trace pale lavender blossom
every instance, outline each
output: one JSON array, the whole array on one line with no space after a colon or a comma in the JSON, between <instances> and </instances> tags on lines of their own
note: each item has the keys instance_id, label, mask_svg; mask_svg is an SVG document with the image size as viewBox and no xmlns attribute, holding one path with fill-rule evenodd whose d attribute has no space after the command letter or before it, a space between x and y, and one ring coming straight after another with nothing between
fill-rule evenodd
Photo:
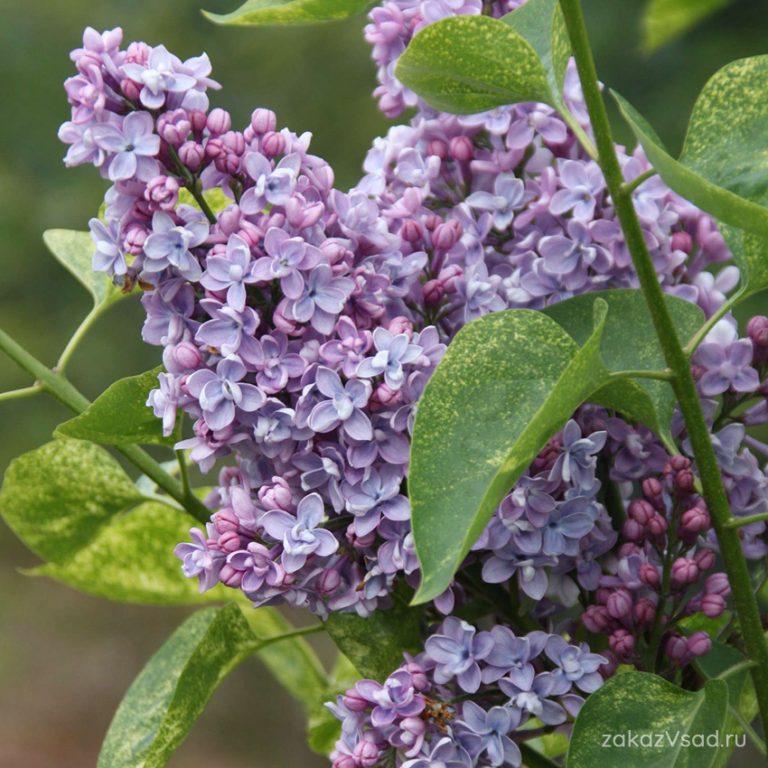
<instances>
[{"instance_id":1,"label":"pale lavender blossom","mask_svg":"<svg viewBox=\"0 0 768 768\"><path fill-rule=\"evenodd\" d=\"M499 231L505 231L513 221L516 210L522 206L525 198L525 186L522 180L518 178L512 173L500 173L494 181L493 193L485 191L477 191L467 197L466 204L472 208L492 213L493 226Z\"/></svg>"},{"instance_id":2,"label":"pale lavender blossom","mask_svg":"<svg viewBox=\"0 0 768 768\"><path fill-rule=\"evenodd\" d=\"M284 230L272 226L267 233L264 240L264 249L268 255L256 260L253 270L253 275L256 280L267 282L279 280L283 294L294 301L300 298L304 289L304 280L300 271L310 271L322 262L322 254L319 249L309 244L300 237L292 237Z\"/></svg>"},{"instance_id":3,"label":"pale lavender blossom","mask_svg":"<svg viewBox=\"0 0 768 768\"><path fill-rule=\"evenodd\" d=\"M369 440L373 437L370 419L362 410L367 404L371 394L371 385L367 382L352 380L344 384L336 372L331 369L321 366L317 369L315 382L319 392L327 398L315 405L309 417L309 425L315 432L326 433L340 426L347 435L357 440Z\"/></svg>"},{"instance_id":4,"label":"pale lavender blossom","mask_svg":"<svg viewBox=\"0 0 768 768\"><path fill-rule=\"evenodd\" d=\"M405 375L403 366L416 360L420 357L422 350L420 346L410 343L409 338L406 334L395 334L385 328L379 327L373 331L373 342L377 353L372 357L367 358L360 363L357 369L357 375L364 378L372 378L383 374L385 383L394 390L400 389L404 385Z\"/></svg>"},{"instance_id":5,"label":"pale lavender blossom","mask_svg":"<svg viewBox=\"0 0 768 768\"><path fill-rule=\"evenodd\" d=\"M173 433L176 423L178 410L182 396L179 378L169 373L159 373L158 380L160 385L159 389L155 389L150 392L146 405L152 408L155 416L162 419L163 435L167 437Z\"/></svg>"},{"instance_id":6,"label":"pale lavender blossom","mask_svg":"<svg viewBox=\"0 0 768 768\"><path fill-rule=\"evenodd\" d=\"M565 482L573 482L577 487L587 489L593 485L597 456L604 446L607 438L607 433L603 431L594 432L587 437L582 437L581 429L576 421L571 418L566 425L562 434L562 449L549 475L549 480L561 480Z\"/></svg>"},{"instance_id":7,"label":"pale lavender blossom","mask_svg":"<svg viewBox=\"0 0 768 768\"><path fill-rule=\"evenodd\" d=\"M123 70L128 78L141 85L140 96L141 103L149 109L157 110L164 106L167 93L179 94L196 87L198 78L183 72L179 59L169 52L164 45L153 47L145 65L130 62L123 65Z\"/></svg>"},{"instance_id":8,"label":"pale lavender blossom","mask_svg":"<svg viewBox=\"0 0 768 768\"><path fill-rule=\"evenodd\" d=\"M494 644L491 635L486 632L476 633L476 629L466 622L454 617L446 618L437 634L432 635L425 643L425 654L437 664L433 673L435 681L441 684L447 683L455 678L460 688L468 693L474 693L479 689L481 682L481 672L478 662L484 660L492 650Z\"/></svg>"},{"instance_id":9,"label":"pale lavender blossom","mask_svg":"<svg viewBox=\"0 0 768 768\"><path fill-rule=\"evenodd\" d=\"M96 249L92 261L93 270L100 272L105 272L111 275L121 276L127 273L127 264L120 240L120 231L116 221L112 221L106 226L100 219L92 218L89 222L89 227Z\"/></svg>"},{"instance_id":10,"label":"pale lavender blossom","mask_svg":"<svg viewBox=\"0 0 768 768\"><path fill-rule=\"evenodd\" d=\"M334 277L331 268L326 264L320 264L307 275L302 292L296 299L287 299L285 307L285 315L300 323L309 323L320 333L330 333L354 287L353 281L345 277Z\"/></svg>"},{"instance_id":11,"label":"pale lavender blossom","mask_svg":"<svg viewBox=\"0 0 768 768\"><path fill-rule=\"evenodd\" d=\"M216 292L226 292L226 301L234 309L240 313L244 310L246 302L246 286L257 282L259 278L255 275L255 264L252 259L250 248L247 242L237 234L232 234L227 241L225 256L212 256L207 259L205 272L200 279L200 283L209 290Z\"/></svg>"},{"instance_id":12,"label":"pale lavender blossom","mask_svg":"<svg viewBox=\"0 0 768 768\"><path fill-rule=\"evenodd\" d=\"M585 163L581 161L564 160L560 169L560 182L563 188L553 195L550 205L551 210L556 216L571 212L576 220L587 221L593 217L598 197L605 188L605 183L599 166L593 162Z\"/></svg>"},{"instance_id":13,"label":"pale lavender blossom","mask_svg":"<svg viewBox=\"0 0 768 768\"><path fill-rule=\"evenodd\" d=\"M458 723L458 736L463 745L474 756L484 755L489 765L494 767L508 765L517 768L522 764L520 749L508 734L521 723L521 710L494 705L488 712L470 700L463 702L461 718Z\"/></svg>"},{"instance_id":14,"label":"pale lavender blossom","mask_svg":"<svg viewBox=\"0 0 768 768\"><path fill-rule=\"evenodd\" d=\"M217 585L219 573L225 562L225 553L213 546L200 529L194 528L189 531L193 542L180 543L174 548L174 553L182 562L182 572L189 578L198 577L200 593L206 591ZM208 533L210 536L212 525L208 524Z\"/></svg>"},{"instance_id":15,"label":"pale lavender blossom","mask_svg":"<svg viewBox=\"0 0 768 768\"><path fill-rule=\"evenodd\" d=\"M598 670L601 665L609 663L605 657L591 652L585 643L578 646L569 644L561 635L551 635L547 642L545 650L548 657L557 665L557 669L552 673L556 678L561 677L568 682L569 688L572 683L585 693L592 693L602 685L603 679Z\"/></svg>"},{"instance_id":16,"label":"pale lavender blossom","mask_svg":"<svg viewBox=\"0 0 768 768\"><path fill-rule=\"evenodd\" d=\"M146 112L130 112L123 120L122 125L111 123L99 123L93 126L91 133L93 140L98 147L111 155L107 168L108 178L113 181L125 180L135 177L146 182L157 176L158 164L155 158L160 151L160 137L155 134L152 116Z\"/></svg>"},{"instance_id":17,"label":"pale lavender blossom","mask_svg":"<svg viewBox=\"0 0 768 768\"><path fill-rule=\"evenodd\" d=\"M287 573L291 574L300 570L311 555L326 557L334 553L338 547L338 542L331 532L319 527L326 515L322 498L318 493L311 493L299 502L295 516L281 510L271 510L262 517L261 524L268 535L282 543L284 551L281 557L281 563Z\"/></svg>"},{"instance_id":18,"label":"pale lavender blossom","mask_svg":"<svg viewBox=\"0 0 768 768\"><path fill-rule=\"evenodd\" d=\"M230 356L223 359L217 364L215 372L208 369L201 369L194 372L188 377L186 386L191 395L198 399L206 422L214 430L220 430L230 425L234 421L237 409L248 412L256 411L265 401L265 396L257 386L242 382L248 371L237 356Z\"/></svg>"},{"instance_id":19,"label":"pale lavender blossom","mask_svg":"<svg viewBox=\"0 0 768 768\"><path fill-rule=\"evenodd\" d=\"M191 249L198 247L205 242L209 234L209 226L204 217L191 216L179 225L169 213L158 211L153 214L152 225L152 232L146 240L143 248L145 257L143 268L146 273L156 273L173 266L187 279L193 281L200 279L202 272L199 261Z\"/></svg>"}]
</instances>

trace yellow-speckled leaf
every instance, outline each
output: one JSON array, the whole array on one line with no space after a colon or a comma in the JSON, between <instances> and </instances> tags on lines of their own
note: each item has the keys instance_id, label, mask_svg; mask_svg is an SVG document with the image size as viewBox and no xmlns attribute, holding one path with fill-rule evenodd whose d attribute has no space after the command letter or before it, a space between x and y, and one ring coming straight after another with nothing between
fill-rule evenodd
<instances>
[{"instance_id":1,"label":"yellow-speckled leaf","mask_svg":"<svg viewBox=\"0 0 768 768\"><path fill-rule=\"evenodd\" d=\"M429 382L419 402L412 443L409 482L415 547L421 564L422 582L414 602L425 602L441 594L506 493L545 444L562 427L576 408L605 383L608 373L599 355L607 305L599 300L595 303L594 333L581 348L559 324L539 311L509 310L491 314L469 323L459 332Z\"/></svg>"},{"instance_id":2,"label":"yellow-speckled leaf","mask_svg":"<svg viewBox=\"0 0 768 768\"><path fill-rule=\"evenodd\" d=\"M200 524L187 513L158 502L146 502L132 510L114 517L101 527L89 542L67 559L57 563L47 563L33 570L31 574L48 576L87 593L120 602L147 604L198 604L203 602L224 601L232 596L232 591L220 586L200 594L197 580L187 578L182 574L180 560L173 555L174 546L189 539L189 529Z\"/></svg>"},{"instance_id":3,"label":"yellow-speckled leaf","mask_svg":"<svg viewBox=\"0 0 768 768\"><path fill-rule=\"evenodd\" d=\"M530 101L549 101L550 91L547 74L533 46L505 22L484 16L454 16L427 26L415 36L399 60L396 70L397 78L435 108L459 114L470 114L509 104Z\"/></svg>"},{"instance_id":4,"label":"yellow-speckled leaf","mask_svg":"<svg viewBox=\"0 0 768 768\"><path fill-rule=\"evenodd\" d=\"M607 302L609 309L600 349L602 358L609 371L617 373L628 371L658 371L667 367L654 327L651 316L641 291L632 289L618 289L575 297L548 307L544 312L555 320L580 344L584 344L592 333L594 304L597 299ZM591 396L591 401L619 411L631 419L641 422L671 442L669 432L676 399L669 382L645 378L617 380ZM664 299L683 345L704 323L703 311L693 303L668 295Z\"/></svg>"},{"instance_id":5,"label":"yellow-speckled leaf","mask_svg":"<svg viewBox=\"0 0 768 768\"><path fill-rule=\"evenodd\" d=\"M120 466L104 449L85 441L63 439L51 442L17 458L9 465L0 494L0 513L8 525L31 550L43 558L53 562L62 562L86 545L114 515L142 501L143 497Z\"/></svg>"},{"instance_id":6,"label":"yellow-speckled leaf","mask_svg":"<svg viewBox=\"0 0 768 768\"><path fill-rule=\"evenodd\" d=\"M89 232L84 232L59 229L46 230L43 236L44 243L55 257L90 293L96 306L112 304L127 295L114 285L104 273L94 272L92 266L92 258L95 251L95 247Z\"/></svg>"},{"instance_id":7,"label":"yellow-speckled leaf","mask_svg":"<svg viewBox=\"0 0 768 768\"><path fill-rule=\"evenodd\" d=\"M742 230L720 223L719 229L733 255L734 260L739 268L741 277L740 288L743 292L742 299L743 299L768 287L768 239L747 231Z\"/></svg>"},{"instance_id":8,"label":"yellow-speckled leaf","mask_svg":"<svg viewBox=\"0 0 768 768\"><path fill-rule=\"evenodd\" d=\"M703 768L711 768L716 764L719 748L712 743L723 730L727 719L728 687L723 680L709 680L703 689L695 692L686 691L656 675L634 671L627 671L608 680L602 688L588 697L578 716L572 734L566 762L567 768ZM710 740L699 747L699 739L711 734Z\"/></svg>"},{"instance_id":9,"label":"yellow-speckled leaf","mask_svg":"<svg viewBox=\"0 0 768 768\"><path fill-rule=\"evenodd\" d=\"M643 45L646 50L651 52L670 42L684 33L689 29L709 16L734 1L732 0L649 0L643 22Z\"/></svg>"},{"instance_id":10,"label":"yellow-speckled leaf","mask_svg":"<svg viewBox=\"0 0 768 768\"><path fill-rule=\"evenodd\" d=\"M370 4L370 0L249 0L244 5L229 14L217 14L203 11L206 17L219 24L260 26L269 25L297 25L339 20L362 13Z\"/></svg>"},{"instance_id":11,"label":"yellow-speckled leaf","mask_svg":"<svg viewBox=\"0 0 768 768\"><path fill-rule=\"evenodd\" d=\"M63 423L56 430L56 436L63 436L106 444L135 443L172 445L180 439L180 420L174 433L167 437L162 434L162 423L146 403L151 390L158 388L158 376L164 369L159 367L145 373L121 379L112 384L82 413Z\"/></svg>"},{"instance_id":12,"label":"yellow-speckled leaf","mask_svg":"<svg viewBox=\"0 0 768 768\"><path fill-rule=\"evenodd\" d=\"M733 62L717 72L705 86L698 98L690 121L683 151L678 161L671 157L654 131L632 106L618 94L613 94L624 117L630 125L652 164L671 188L724 223L768 238L768 136L765 128L768 118L768 101L764 98L768 89L768 56L758 56Z\"/></svg>"},{"instance_id":13,"label":"yellow-speckled leaf","mask_svg":"<svg viewBox=\"0 0 768 768\"><path fill-rule=\"evenodd\" d=\"M219 684L236 665L257 649L259 644L238 607L231 604L222 608L210 608L199 611L186 620L151 659L130 687L113 718L99 756L98 768L161 768L184 739Z\"/></svg>"},{"instance_id":14,"label":"yellow-speckled leaf","mask_svg":"<svg viewBox=\"0 0 768 768\"><path fill-rule=\"evenodd\" d=\"M571 48L558 0L528 0L525 4L500 19L525 38L532 46L537 53L547 75L551 92L549 102L560 104L566 69L571 53Z\"/></svg>"}]
</instances>

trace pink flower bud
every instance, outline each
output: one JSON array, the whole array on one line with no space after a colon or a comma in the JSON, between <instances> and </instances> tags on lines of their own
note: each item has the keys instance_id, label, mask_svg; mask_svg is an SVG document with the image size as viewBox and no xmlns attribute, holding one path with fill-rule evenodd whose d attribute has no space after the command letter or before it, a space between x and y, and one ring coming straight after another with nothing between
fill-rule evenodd
<instances>
[{"instance_id":1,"label":"pink flower bud","mask_svg":"<svg viewBox=\"0 0 768 768\"><path fill-rule=\"evenodd\" d=\"M611 623L607 611L602 606L590 605L584 612L581 618L582 622L588 631L597 634L604 632Z\"/></svg>"},{"instance_id":2,"label":"pink flower bud","mask_svg":"<svg viewBox=\"0 0 768 768\"><path fill-rule=\"evenodd\" d=\"M686 642L687 653L691 656L698 657L705 655L711 648L711 639L707 633L702 631L698 631L689 636Z\"/></svg>"},{"instance_id":3,"label":"pink flower bud","mask_svg":"<svg viewBox=\"0 0 768 768\"><path fill-rule=\"evenodd\" d=\"M449 265L441 270L438 276L445 292L449 294L456 292L459 280L464 274L463 270L457 265Z\"/></svg>"},{"instance_id":4,"label":"pink flower bud","mask_svg":"<svg viewBox=\"0 0 768 768\"><path fill-rule=\"evenodd\" d=\"M708 512L700 507L695 506L683 513L681 520L681 530L686 533L696 534L707 530L710 526L711 522Z\"/></svg>"},{"instance_id":5,"label":"pink flower bud","mask_svg":"<svg viewBox=\"0 0 768 768\"><path fill-rule=\"evenodd\" d=\"M700 549L694 554L694 559L700 571L706 571L713 567L716 560L716 556L714 551L710 549Z\"/></svg>"},{"instance_id":6,"label":"pink flower bud","mask_svg":"<svg viewBox=\"0 0 768 768\"><path fill-rule=\"evenodd\" d=\"M419 664L412 662L406 663L406 670L410 673L412 682L414 689L420 692L427 690L430 686L429 680L423 668Z\"/></svg>"},{"instance_id":7,"label":"pink flower bud","mask_svg":"<svg viewBox=\"0 0 768 768\"><path fill-rule=\"evenodd\" d=\"M186 141L179 149L179 158L184 166L195 173L201 166L205 155L205 151L203 147L195 142L191 141Z\"/></svg>"},{"instance_id":8,"label":"pink flower bud","mask_svg":"<svg viewBox=\"0 0 768 768\"><path fill-rule=\"evenodd\" d=\"M729 595L731 591L727 575L721 572L720 572L709 575L704 583L704 589L707 594L717 594L725 597Z\"/></svg>"},{"instance_id":9,"label":"pink flower bud","mask_svg":"<svg viewBox=\"0 0 768 768\"><path fill-rule=\"evenodd\" d=\"M341 583L341 577L337 570L333 569L328 569L322 573L318 581L318 587L321 594L326 595L330 594L336 590Z\"/></svg>"},{"instance_id":10,"label":"pink flower bud","mask_svg":"<svg viewBox=\"0 0 768 768\"><path fill-rule=\"evenodd\" d=\"M645 529L642 524L631 518L625 521L622 527L622 536L629 541L636 542L642 541L645 535Z\"/></svg>"},{"instance_id":11,"label":"pink flower bud","mask_svg":"<svg viewBox=\"0 0 768 768\"><path fill-rule=\"evenodd\" d=\"M174 147L178 147L185 142L191 130L191 123L185 110L181 109L177 109L163 114L158 118L157 125L157 131L163 140Z\"/></svg>"},{"instance_id":12,"label":"pink flower bud","mask_svg":"<svg viewBox=\"0 0 768 768\"><path fill-rule=\"evenodd\" d=\"M631 501L628 507L628 514L631 519L644 526L648 524L651 519L656 515L655 511L648 501L640 499L636 499Z\"/></svg>"},{"instance_id":13,"label":"pink flower bud","mask_svg":"<svg viewBox=\"0 0 768 768\"><path fill-rule=\"evenodd\" d=\"M230 115L226 110L219 108L215 108L208 115L206 123L208 130L215 136L223 134L230 130L232 124Z\"/></svg>"},{"instance_id":14,"label":"pink flower bud","mask_svg":"<svg viewBox=\"0 0 768 768\"><path fill-rule=\"evenodd\" d=\"M634 614L636 621L649 625L653 623L656 613L656 606L649 598L642 598L634 605Z\"/></svg>"},{"instance_id":15,"label":"pink flower bud","mask_svg":"<svg viewBox=\"0 0 768 768\"><path fill-rule=\"evenodd\" d=\"M377 746L371 741L365 740L361 740L355 747L353 751L354 756L358 762L360 768L374 768L379 762L381 752Z\"/></svg>"},{"instance_id":16,"label":"pink flower bud","mask_svg":"<svg viewBox=\"0 0 768 768\"><path fill-rule=\"evenodd\" d=\"M756 347L763 348L768 347L768 316L753 316L748 323L747 328L748 336Z\"/></svg>"},{"instance_id":17,"label":"pink flower bud","mask_svg":"<svg viewBox=\"0 0 768 768\"><path fill-rule=\"evenodd\" d=\"M127 100L134 102L138 102L139 100L141 89L141 85L125 77L120 84L120 89Z\"/></svg>"},{"instance_id":18,"label":"pink flower bud","mask_svg":"<svg viewBox=\"0 0 768 768\"><path fill-rule=\"evenodd\" d=\"M649 499L654 499L662 494L662 488L661 484L657 478L647 478L642 481L642 490L645 497Z\"/></svg>"},{"instance_id":19,"label":"pink flower bud","mask_svg":"<svg viewBox=\"0 0 768 768\"><path fill-rule=\"evenodd\" d=\"M137 225L133 225L129 227L124 236L123 243L123 249L127 252L134 255L138 255L142 252L144 243L148 235L147 231L143 226Z\"/></svg>"},{"instance_id":20,"label":"pink flower bud","mask_svg":"<svg viewBox=\"0 0 768 768\"><path fill-rule=\"evenodd\" d=\"M690 468L691 464L690 460L683 456L679 455L676 455L671 458L669 463L673 471L679 471Z\"/></svg>"},{"instance_id":21,"label":"pink flower bud","mask_svg":"<svg viewBox=\"0 0 768 768\"><path fill-rule=\"evenodd\" d=\"M406 242L415 243L422 239L422 230L419 222L413 219L407 219L403 224L399 234Z\"/></svg>"},{"instance_id":22,"label":"pink flower bud","mask_svg":"<svg viewBox=\"0 0 768 768\"><path fill-rule=\"evenodd\" d=\"M285 139L283 135L274 131L270 131L263 136L261 144L261 152L267 157L275 157L281 154L285 151Z\"/></svg>"},{"instance_id":23,"label":"pink flower bud","mask_svg":"<svg viewBox=\"0 0 768 768\"><path fill-rule=\"evenodd\" d=\"M658 537L666 534L668 527L668 523L666 519L660 515L657 514L648 521L648 529L653 536Z\"/></svg>"},{"instance_id":24,"label":"pink flower bud","mask_svg":"<svg viewBox=\"0 0 768 768\"><path fill-rule=\"evenodd\" d=\"M459 240L464 232L461 224L457 221L453 219L442 223L436 227L432 236L432 241L435 248L446 251L451 249Z\"/></svg>"},{"instance_id":25,"label":"pink flower bud","mask_svg":"<svg viewBox=\"0 0 768 768\"><path fill-rule=\"evenodd\" d=\"M258 498L265 509L280 509L286 511L292 511L294 506L290 488L285 480L280 477L273 477L271 482L260 487L257 493Z\"/></svg>"},{"instance_id":26,"label":"pink flower bud","mask_svg":"<svg viewBox=\"0 0 768 768\"><path fill-rule=\"evenodd\" d=\"M271 110L262 108L258 108L251 114L251 127L256 134L261 135L270 132L275 131L277 124L276 114Z\"/></svg>"},{"instance_id":27,"label":"pink flower bud","mask_svg":"<svg viewBox=\"0 0 768 768\"><path fill-rule=\"evenodd\" d=\"M620 659L629 657L634 652L635 644L635 639L626 629L616 629L609 637L609 645L614 652Z\"/></svg>"},{"instance_id":28,"label":"pink flower bud","mask_svg":"<svg viewBox=\"0 0 768 768\"><path fill-rule=\"evenodd\" d=\"M239 527L239 521L231 508L224 508L213 514L212 521L216 530L220 535L231 531L237 531Z\"/></svg>"},{"instance_id":29,"label":"pink flower bud","mask_svg":"<svg viewBox=\"0 0 768 768\"><path fill-rule=\"evenodd\" d=\"M228 587L239 588L242 580L242 572L235 570L230 564L225 564L221 569L219 573L219 580Z\"/></svg>"},{"instance_id":30,"label":"pink flower bud","mask_svg":"<svg viewBox=\"0 0 768 768\"><path fill-rule=\"evenodd\" d=\"M358 692L354 687L346 691L341 698L345 707L354 712L360 712L364 711L371 706L371 703L360 694Z\"/></svg>"},{"instance_id":31,"label":"pink flower bud","mask_svg":"<svg viewBox=\"0 0 768 768\"><path fill-rule=\"evenodd\" d=\"M178 344L166 347L163 353L163 361L166 368L169 372L176 374L187 373L200 367L202 360L201 353L195 345L187 341L183 341Z\"/></svg>"},{"instance_id":32,"label":"pink flower bud","mask_svg":"<svg viewBox=\"0 0 768 768\"><path fill-rule=\"evenodd\" d=\"M725 599L719 594L712 593L706 594L701 598L701 610L708 618L716 618L720 616L725 609Z\"/></svg>"},{"instance_id":33,"label":"pink flower bud","mask_svg":"<svg viewBox=\"0 0 768 768\"><path fill-rule=\"evenodd\" d=\"M672 586L679 589L694 583L698 579L700 571L694 560L686 557L680 557L673 562L670 573Z\"/></svg>"},{"instance_id":34,"label":"pink flower bud","mask_svg":"<svg viewBox=\"0 0 768 768\"><path fill-rule=\"evenodd\" d=\"M618 589L609 596L606 603L606 609L608 614L612 617L619 620L626 618L631 614L633 603L630 593L624 589Z\"/></svg>"},{"instance_id":35,"label":"pink flower bud","mask_svg":"<svg viewBox=\"0 0 768 768\"><path fill-rule=\"evenodd\" d=\"M218 220L219 226L223 234L229 236L236 233L240 230L242 215L240 208L236 205L230 205L218 215Z\"/></svg>"},{"instance_id":36,"label":"pink flower bud","mask_svg":"<svg viewBox=\"0 0 768 768\"><path fill-rule=\"evenodd\" d=\"M431 139L428 144L427 153L438 157L441 159L445 159L448 154L448 145L443 140L437 139Z\"/></svg>"},{"instance_id":37,"label":"pink flower bud","mask_svg":"<svg viewBox=\"0 0 768 768\"><path fill-rule=\"evenodd\" d=\"M660 586L661 578L658 569L653 565L649 563L644 563L640 565L638 572L640 580L649 587L656 589Z\"/></svg>"},{"instance_id":38,"label":"pink flower bud","mask_svg":"<svg viewBox=\"0 0 768 768\"><path fill-rule=\"evenodd\" d=\"M691 236L687 232L681 231L673 233L671 240L671 246L672 250L677 250L682 251L687 254L690 254L692 249L693 243Z\"/></svg>"},{"instance_id":39,"label":"pink flower bud","mask_svg":"<svg viewBox=\"0 0 768 768\"><path fill-rule=\"evenodd\" d=\"M218 542L221 549L226 552L230 553L241 549L242 545L240 535L234 530L228 530L220 535Z\"/></svg>"},{"instance_id":40,"label":"pink flower bud","mask_svg":"<svg viewBox=\"0 0 768 768\"><path fill-rule=\"evenodd\" d=\"M444 293L442 284L437 279L433 279L426 282L422 288L424 300L426 304L433 305L438 304L443 299Z\"/></svg>"},{"instance_id":41,"label":"pink flower bud","mask_svg":"<svg viewBox=\"0 0 768 768\"><path fill-rule=\"evenodd\" d=\"M673 662L680 663L687 657L688 650L685 638L679 635L672 634L667 639L665 643L665 651L667 655Z\"/></svg>"},{"instance_id":42,"label":"pink flower bud","mask_svg":"<svg viewBox=\"0 0 768 768\"><path fill-rule=\"evenodd\" d=\"M454 137L449 141L449 155L455 160L459 162L466 162L472 159L474 155L474 147L472 141L469 137L463 135Z\"/></svg>"},{"instance_id":43,"label":"pink flower bud","mask_svg":"<svg viewBox=\"0 0 768 768\"><path fill-rule=\"evenodd\" d=\"M206 113L200 110L190 110L188 114L193 131L200 136L207 125L207 117Z\"/></svg>"}]
</instances>

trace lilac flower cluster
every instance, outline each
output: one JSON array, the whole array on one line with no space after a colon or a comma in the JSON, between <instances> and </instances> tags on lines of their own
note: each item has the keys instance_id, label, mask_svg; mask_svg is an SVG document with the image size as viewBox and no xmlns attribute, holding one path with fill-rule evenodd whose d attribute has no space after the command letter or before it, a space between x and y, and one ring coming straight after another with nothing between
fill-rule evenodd
<instances>
[{"instance_id":1,"label":"lilac flower cluster","mask_svg":"<svg viewBox=\"0 0 768 768\"><path fill-rule=\"evenodd\" d=\"M521 766L521 754L517 741L537 735L537 731L524 728L532 720L546 726L559 726L575 718L584 700L582 695L594 692L603 683L599 669L607 663L607 658L590 652L586 644L571 644L561 636L536 630L520 637L501 624L482 632L461 619L449 616L426 641L424 652L409 660L382 683L363 679L328 706L342 722L342 735L331 757L335 768L364 768L387 764L402 768L501 766Z\"/></svg>"}]
</instances>

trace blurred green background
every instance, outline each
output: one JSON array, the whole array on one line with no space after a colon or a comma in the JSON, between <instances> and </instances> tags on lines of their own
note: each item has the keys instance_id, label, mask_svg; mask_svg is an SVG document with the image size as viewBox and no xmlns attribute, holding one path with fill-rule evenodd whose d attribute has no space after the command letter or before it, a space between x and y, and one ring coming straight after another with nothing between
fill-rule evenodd
<instances>
[{"instance_id":1,"label":"blurred green background","mask_svg":"<svg viewBox=\"0 0 768 768\"><path fill-rule=\"evenodd\" d=\"M362 36L363 19L302 29L219 28L203 20L195 0L48 0L45 4L0 0L0 64L3 113L0 131L0 325L51 364L88 307L87 295L46 252L40 238L44 229L55 227L83 229L97 209L106 186L90 167L65 171L56 131L69 112L60 84L72 72L67 52L79 44L83 27L124 27L126 39L162 43L184 59L205 50L213 60L215 77L225 86L212 100L231 111L236 125L245 125L254 106L269 106L277 111L279 124L314 133L313 151L327 158L335 170L339 188L354 184L368 144L388 128L370 96L375 72ZM18 570L35 562L6 528L0 527L0 765L4 768L80 768L94 764L100 741L123 692L146 660L184 615L184 611L112 605L74 592L56 583L24 577ZM708 76L733 58L767 52L768 0L742 0L650 58L639 47L641 0L584 0L602 79L628 97L651 121L671 147L678 148L692 102ZM170 763L178 768L294 768L326 765L304 748L301 713L254 662L248 662L226 681L188 741ZM77 354L70 369L74 382L93 397L115 378L143 371L158 363L158 349L142 345L139 335L142 314L136 302L125 302L105 316ZM69 414L47 397L0 403L0 474L14 456L48 440L55 425ZM28 384L26 376L0 357L0 391ZM237 1L208 0L208 10L229 11Z\"/></svg>"}]
</instances>

